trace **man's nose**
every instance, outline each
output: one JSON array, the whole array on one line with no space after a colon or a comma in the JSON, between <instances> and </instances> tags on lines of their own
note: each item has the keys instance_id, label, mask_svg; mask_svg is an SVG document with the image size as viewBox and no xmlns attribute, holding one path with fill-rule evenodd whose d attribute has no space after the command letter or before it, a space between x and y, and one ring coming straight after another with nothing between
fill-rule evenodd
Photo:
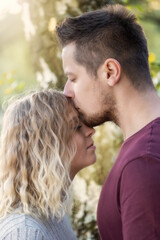
<instances>
[{"instance_id":1,"label":"man's nose","mask_svg":"<svg viewBox=\"0 0 160 240\"><path fill-rule=\"evenodd\" d=\"M74 91L73 90L70 82L68 80L65 85L63 93L64 93L64 95L73 99L74 99L75 95L74 96Z\"/></svg>"}]
</instances>

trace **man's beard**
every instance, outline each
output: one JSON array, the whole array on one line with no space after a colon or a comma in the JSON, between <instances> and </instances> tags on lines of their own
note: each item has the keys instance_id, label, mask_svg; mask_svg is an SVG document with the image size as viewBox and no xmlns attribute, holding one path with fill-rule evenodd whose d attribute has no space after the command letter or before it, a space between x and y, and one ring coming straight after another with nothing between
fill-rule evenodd
<instances>
[{"instance_id":1,"label":"man's beard","mask_svg":"<svg viewBox=\"0 0 160 240\"><path fill-rule=\"evenodd\" d=\"M108 94L107 98L106 96L102 99L101 103L103 107L102 111L98 113L92 114L92 116L88 116L85 114L81 112L79 112L79 116L82 122L88 126L91 127L95 127L104 123L104 122L111 121L118 125L118 121L119 123L117 113L116 104L115 100L110 96Z\"/></svg>"}]
</instances>

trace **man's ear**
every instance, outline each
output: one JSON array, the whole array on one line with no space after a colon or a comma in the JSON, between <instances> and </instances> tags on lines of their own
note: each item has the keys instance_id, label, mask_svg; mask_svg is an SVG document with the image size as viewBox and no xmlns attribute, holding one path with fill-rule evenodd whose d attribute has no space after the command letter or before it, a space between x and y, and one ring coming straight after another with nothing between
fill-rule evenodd
<instances>
[{"instance_id":1,"label":"man's ear","mask_svg":"<svg viewBox=\"0 0 160 240\"><path fill-rule=\"evenodd\" d=\"M111 58L107 59L104 63L105 70L106 72L106 76L107 84L112 87L112 86L116 85L119 81L121 73L121 66L119 62L115 59L114 58Z\"/></svg>"}]
</instances>

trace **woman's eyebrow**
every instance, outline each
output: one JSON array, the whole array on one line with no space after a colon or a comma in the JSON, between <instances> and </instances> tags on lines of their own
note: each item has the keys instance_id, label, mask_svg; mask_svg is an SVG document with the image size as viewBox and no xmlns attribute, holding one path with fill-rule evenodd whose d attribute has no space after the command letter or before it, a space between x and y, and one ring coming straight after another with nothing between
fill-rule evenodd
<instances>
[{"instance_id":1,"label":"woman's eyebrow","mask_svg":"<svg viewBox=\"0 0 160 240\"><path fill-rule=\"evenodd\" d=\"M79 124L79 116L78 115L72 118L71 119L70 121L76 125L77 124Z\"/></svg>"}]
</instances>

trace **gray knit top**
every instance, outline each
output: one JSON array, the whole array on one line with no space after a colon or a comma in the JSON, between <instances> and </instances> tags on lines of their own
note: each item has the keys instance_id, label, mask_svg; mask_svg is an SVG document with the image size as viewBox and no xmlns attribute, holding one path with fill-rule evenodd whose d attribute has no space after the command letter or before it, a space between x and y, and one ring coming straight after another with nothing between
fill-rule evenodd
<instances>
[{"instance_id":1,"label":"gray knit top","mask_svg":"<svg viewBox=\"0 0 160 240\"><path fill-rule=\"evenodd\" d=\"M32 217L28 215L22 214L12 214L0 221L0 240L77 240L75 234L72 229L67 216L65 215L63 219L59 222L58 222L56 218L43 221L44 220L37 220Z\"/></svg>"}]
</instances>

